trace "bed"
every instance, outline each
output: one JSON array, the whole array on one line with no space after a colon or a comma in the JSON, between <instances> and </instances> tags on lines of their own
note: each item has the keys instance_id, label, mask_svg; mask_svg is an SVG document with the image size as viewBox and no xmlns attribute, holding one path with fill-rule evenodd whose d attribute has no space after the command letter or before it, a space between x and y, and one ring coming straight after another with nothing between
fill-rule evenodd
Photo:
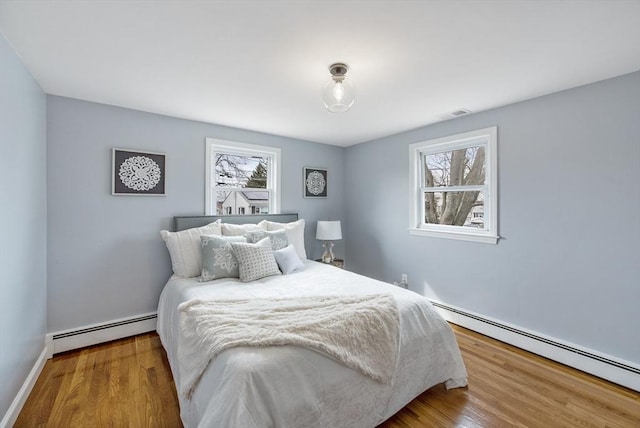
<instances>
[{"instance_id":1,"label":"bed","mask_svg":"<svg viewBox=\"0 0 640 428\"><path fill-rule=\"evenodd\" d=\"M436 312L427 299L413 292L328 265L305 259L303 269L286 275L272 276L245 283L236 278L225 278L201 283L197 277L185 278L174 274L164 288L159 301L157 330L165 350L177 386L182 420L186 427L374 427L387 419L428 388L443 383L449 388L465 386L467 375L452 329ZM260 301L314 298L321 296L340 298L360 296L364 298L374 296L391 296L397 307L399 322L396 357L389 380L382 382L344 365L325 353L299 346L241 346L228 348L210 360L190 393L182 392L184 355L181 351L180 308L196 300L209 302L233 300ZM287 224L297 221L297 214L272 216L224 216L222 221L237 224L267 220ZM180 231L200 227L219 219L215 216L175 217L175 230Z\"/></svg>"}]
</instances>

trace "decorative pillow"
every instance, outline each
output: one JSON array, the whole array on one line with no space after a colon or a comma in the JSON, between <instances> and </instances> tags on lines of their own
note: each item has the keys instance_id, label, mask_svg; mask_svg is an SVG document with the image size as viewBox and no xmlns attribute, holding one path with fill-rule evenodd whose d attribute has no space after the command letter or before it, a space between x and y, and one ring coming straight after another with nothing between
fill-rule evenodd
<instances>
[{"instance_id":1,"label":"decorative pillow","mask_svg":"<svg viewBox=\"0 0 640 428\"><path fill-rule=\"evenodd\" d=\"M288 223L280 223L268 221L265 221L266 225L266 230L271 231L286 229L288 242L294 246L298 255L301 260L306 260L307 258L304 240L305 219L300 219L296 221Z\"/></svg>"},{"instance_id":2,"label":"decorative pillow","mask_svg":"<svg viewBox=\"0 0 640 428\"><path fill-rule=\"evenodd\" d=\"M201 238L202 264L202 271L199 281L202 282L223 278L239 278L238 262L232 249L231 242L246 242L245 238L241 236L232 236L228 237L218 236L209 236L203 235Z\"/></svg>"},{"instance_id":3,"label":"decorative pillow","mask_svg":"<svg viewBox=\"0 0 640 428\"><path fill-rule=\"evenodd\" d=\"M274 275L280 275L280 271L276 262L271 245L270 240L266 238L254 244L246 243L240 243L230 242L239 264L239 277L242 282L247 282Z\"/></svg>"},{"instance_id":4,"label":"decorative pillow","mask_svg":"<svg viewBox=\"0 0 640 428\"><path fill-rule=\"evenodd\" d=\"M288 245L287 247L274 251L274 256L279 267L281 271L285 274L289 274L297 270L304 268L304 263L300 259L293 245Z\"/></svg>"},{"instance_id":5,"label":"decorative pillow","mask_svg":"<svg viewBox=\"0 0 640 428\"><path fill-rule=\"evenodd\" d=\"M257 231L252 231L246 234L247 242L252 243L256 243L261 240L265 238L269 238L273 250L280 250L288 245L288 239L287 234L285 230L270 231L256 230Z\"/></svg>"},{"instance_id":6,"label":"decorative pillow","mask_svg":"<svg viewBox=\"0 0 640 428\"><path fill-rule=\"evenodd\" d=\"M162 238L165 242L170 254L174 274L186 278L200 276L202 267L201 244L200 235L221 235L221 230L220 219L208 225L202 227L189 229L177 232L170 232L166 230L161 230L160 233Z\"/></svg>"},{"instance_id":7,"label":"decorative pillow","mask_svg":"<svg viewBox=\"0 0 640 428\"><path fill-rule=\"evenodd\" d=\"M257 224L240 224L222 223L221 225L222 235L227 236L236 236L245 235L252 231L257 231L261 230L266 231L266 222L264 220Z\"/></svg>"}]
</instances>

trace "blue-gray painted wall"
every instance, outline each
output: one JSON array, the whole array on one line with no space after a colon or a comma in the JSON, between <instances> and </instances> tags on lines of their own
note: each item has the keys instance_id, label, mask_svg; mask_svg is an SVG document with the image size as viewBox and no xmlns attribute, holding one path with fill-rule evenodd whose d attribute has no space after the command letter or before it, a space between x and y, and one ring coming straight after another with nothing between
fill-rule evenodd
<instances>
[{"instance_id":1,"label":"blue-gray painted wall","mask_svg":"<svg viewBox=\"0 0 640 428\"><path fill-rule=\"evenodd\" d=\"M0 273L0 419L3 418L44 348L46 328L46 258L47 225L46 214L46 96L0 33Z\"/></svg>"},{"instance_id":2,"label":"blue-gray painted wall","mask_svg":"<svg viewBox=\"0 0 640 428\"><path fill-rule=\"evenodd\" d=\"M408 273L410 288L429 297L452 305L636 363L640 363L640 147L640 72L604 81L406 132L347 148L345 162L346 214L344 231L349 269L385 281L399 280L401 273ZM499 244L493 245L409 235L409 143L498 125Z\"/></svg>"},{"instance_id":3,"label":"blue-gray painted wall","mask_svg":"<svg viewBox=\"0 0 640 428\"><path fill-rule=\"evenodd\" d=\"M281 147L282 155L282 212L297 212L307 223L305 240L309 258L319 258L322 252L321 244L314 239L317 219L343 219L344 148L297 140L55 96L47 96L48 180L48 331L53 332L155 311L160 293L171 273L168 251L159 234L159 230L172 228L172 217L178 215L203 215L205 210L205 138L210 137L246 143ZM111 196L111 151L113 147L166 153L166 197ZM327 167L329 171L328 199L304 199L302 186L304 166ZM338 243L337 254L344 255L342 244Z\"/></svg>"}]
</instances>

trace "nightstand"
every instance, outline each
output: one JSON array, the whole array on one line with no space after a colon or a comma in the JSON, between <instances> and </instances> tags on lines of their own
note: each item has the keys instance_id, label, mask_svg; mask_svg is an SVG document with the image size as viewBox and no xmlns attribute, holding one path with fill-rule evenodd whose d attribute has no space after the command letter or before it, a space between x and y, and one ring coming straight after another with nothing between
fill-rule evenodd
<instances>
[{"instance_id":1,"label":"nightstand","mask_svg":"<svg viewBox=\"0 0 640 428\"><path fill-rule=\"evenodd\" d=\"M334 261L328 264L338 267L344 269L344 260L342 259L334 259ZM322 263L323 263L321 259L316 259L315 261Z\"/></svg>"}]
</instances>

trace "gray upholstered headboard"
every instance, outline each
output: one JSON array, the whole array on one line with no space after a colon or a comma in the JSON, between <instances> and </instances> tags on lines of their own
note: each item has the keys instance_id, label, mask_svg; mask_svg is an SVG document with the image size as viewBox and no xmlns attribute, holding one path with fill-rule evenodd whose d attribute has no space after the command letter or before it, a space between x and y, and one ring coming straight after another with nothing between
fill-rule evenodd
<instances>
[{"instance_id":1,"label":"gray upholstered headboard","mask_svg":"<svg viewBox=\"0 0 640 428\"><path fill-rule=\"evenodd\" d=\"M217 216L213 215L209 216L178 216L174 217L174 230L179 231L191 228L203 226L220 219L225 223L239 224L256 223L256 224L263 220L267 220L275 222L286 223L292 222L298 220L298 213L293 213L291 214L274 214L252 215L233 215Z\"/></svg>"}]
</instances>

